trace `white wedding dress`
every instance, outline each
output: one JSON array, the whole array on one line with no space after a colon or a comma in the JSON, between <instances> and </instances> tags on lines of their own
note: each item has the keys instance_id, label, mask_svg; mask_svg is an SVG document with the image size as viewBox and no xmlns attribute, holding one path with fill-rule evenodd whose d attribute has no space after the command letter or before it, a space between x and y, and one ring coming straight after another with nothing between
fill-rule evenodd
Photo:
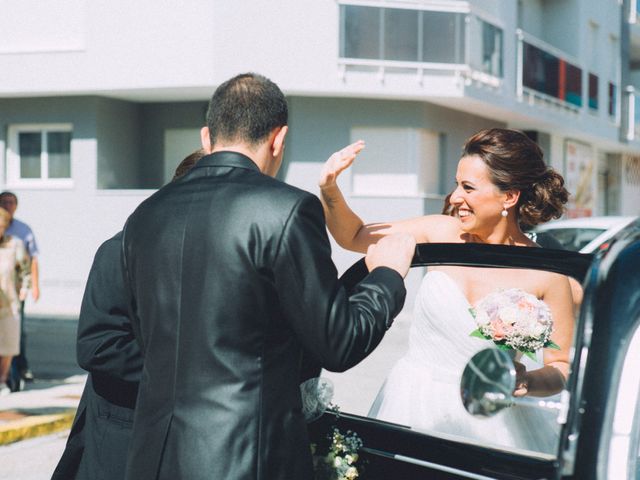
<instances>
[{"instance_id":1,"label":"white wedding dress","mask_svg":"<svg viewBox=\"0 0 640 480\"><path fill-rule=\"evenodd\" d=\"M443 271L433 270L425 275L415 300L414 316L409 336L409 347L407 352L394 366L372 405L369 416L424 431L453 435L484 445L502 448L531 450L542 453L556 454L558 446L559 426L555 419L557 412L530 407L514 406L507 408L488 418L471 416L464 408L460 396L460 379L466 364L477 351L494 346L492 342L468 335L478 327L469 311L469 303L455 281Z\"/></svg>"}]
</instances>

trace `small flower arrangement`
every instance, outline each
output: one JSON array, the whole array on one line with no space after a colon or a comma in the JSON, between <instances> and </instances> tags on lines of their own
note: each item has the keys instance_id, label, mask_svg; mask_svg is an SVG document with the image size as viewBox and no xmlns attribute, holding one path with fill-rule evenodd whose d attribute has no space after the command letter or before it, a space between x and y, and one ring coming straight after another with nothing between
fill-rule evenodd
<instances>
[{"instance_id":1,"label":"small flower arrangement","mask_svg":"<svg viewBox=\"0 0 640 480\"><path fill-rule=\"evenodd\" d=\"M314 458L315 480L353 480L359 477L361 473L356 465L359 459L359 450L363 447L363 442L356 433L349 430L345 433L341 432L337 427L333 426L331 431L327 436L327 440L329 441L327 454L321 455L318 454L316 445L312 443L312 453ZM336 416L336 420L339 416L339 408L335 405L331 405L330 409Z\"/></svg>"},{"instance_id":2,"label":"small flower arrangement","mask_svg":"<svg viewBox=\"0 0 640 480\"><path fill-rule=\"evenodd\" d=\"M473 308L468 309L479 327L469 335L493 341L500 350L513 350L521 352L528 357L534 360L536 351L542 348L561 349L550 338L553 331L553 322L551 312L547 305L533 295L517 288L496 291L486 296Z\"/></svg>"}]
</instances>

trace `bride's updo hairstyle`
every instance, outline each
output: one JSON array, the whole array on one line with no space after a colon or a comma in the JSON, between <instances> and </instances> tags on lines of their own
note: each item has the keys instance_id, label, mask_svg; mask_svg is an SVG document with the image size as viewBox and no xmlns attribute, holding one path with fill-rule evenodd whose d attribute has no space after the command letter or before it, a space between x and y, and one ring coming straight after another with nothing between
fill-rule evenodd
<instances>
[{"instance_id":1,"label":"bride's updo hairstyle","mask_svg":"<svg viewBox=\"0 0 640 480\"><path fill-rule=\"evenodd\" d=\"M492 183L503 192L514 190L521 191L517 207L517 221L523 225L533 226L560 217L563 213L569 194L564 185L564 178L544 162L541 148L525 134L518 130L495 128L480 131L468 139L463 148L463 156L478 155L487 166Z\"/></svg>"}]
</instances>

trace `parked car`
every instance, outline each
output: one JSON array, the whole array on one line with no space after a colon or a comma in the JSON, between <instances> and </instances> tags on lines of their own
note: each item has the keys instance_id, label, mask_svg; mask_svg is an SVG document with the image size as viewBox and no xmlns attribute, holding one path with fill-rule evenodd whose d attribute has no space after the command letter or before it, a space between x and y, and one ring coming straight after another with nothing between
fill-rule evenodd
<instances>
[{"instance_id":1,"label":"parked car","mask_svg":"<svg viewBox=\"0 0 640 480\"><path fill-rule=\"evenodd\" d=\"M584 297L576 319L574 344L571 353L571 372L564 391L548 401L541 399L540 408L554 408L559 433L556 450L547 453L509 448L467 436L445 435L367 417L366 413L355 414L341 408L339 414L329 411L308 425L312 443L321 444L334 427L341 432L355 432L364 444L359 450L358 465L365 464L360 479L477 479L532 480L548 479L577 480L640 480L640 273L640 219L626 226L607 247L594 254L530 248L472 244L419 244L412 266L445 265L450 264L474 267L492 267L546 270L564 274L579 280L583 286ZM361 260L342 277L347 284L355 284L367 271ZM349 380L352 390L364 395L356 377ZM477 419L469 413L469 419Z\"/></svg>"},{"instance_id":2,"label":"parked car","mask_svg":"<svg viewBox=\"0 0 640 480\"><path fill-rule=\"evenodd\" d=\"M584 253L593 253L603 246L617 233L637 218L632 216L596 216L553 221L536 227L531 231L541 245L545 247L545 238L552 237L550 241L558 241L559 247L569 250Z\"/></svg>"}]
</instances>

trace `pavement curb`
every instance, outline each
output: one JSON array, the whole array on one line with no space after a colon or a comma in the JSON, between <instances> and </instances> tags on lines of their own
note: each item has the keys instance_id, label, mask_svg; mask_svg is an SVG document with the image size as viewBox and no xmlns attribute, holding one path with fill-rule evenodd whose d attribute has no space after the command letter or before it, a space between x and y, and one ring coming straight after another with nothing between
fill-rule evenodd
<instances>
[{"instance_id":1,"label":"pavement curb","mask_svg":"<svg viewBox=\"0 0 640 480\"><path fill-rule=\"evenodd\" d=\"M76 413L76 409L70 409L68 411L56 414L30 416L22 419L12 421L5 425L0 425L0 445L5 445L22 440L45 435L70 428Z\"/></svg>"}]
</instances>

